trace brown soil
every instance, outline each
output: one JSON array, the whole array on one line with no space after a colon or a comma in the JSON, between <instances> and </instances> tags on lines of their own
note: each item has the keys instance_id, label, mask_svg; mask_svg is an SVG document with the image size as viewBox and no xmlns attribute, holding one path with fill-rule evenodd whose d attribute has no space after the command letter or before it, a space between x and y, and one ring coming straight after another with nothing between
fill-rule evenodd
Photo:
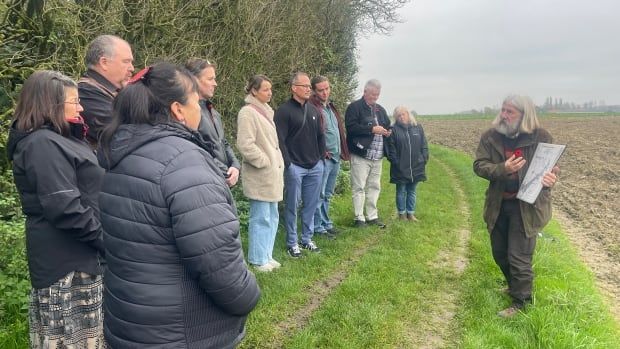
<instances>
[{"instance_id":1,"label":"brown soil","mask_svg":"<svg viewBox=\"0 0 620 349\"><path fill-rule=\"evenodd\" d=\"M620 200L618 196L620 185L620 151L617 144L620 139L620 117L615 116L603 117L549 117L541 119L543 127L552 134L555 143L568 145L559 163L561 170L560 180L553 190L556 217L562 225L584 261L593 270L600 288L609 299L610 309L620 320L620 216ZM422 120L429 143L439 144L463 151L473 156L481 133L490 126L490 120Z\"/></svg>"}]
</instances>

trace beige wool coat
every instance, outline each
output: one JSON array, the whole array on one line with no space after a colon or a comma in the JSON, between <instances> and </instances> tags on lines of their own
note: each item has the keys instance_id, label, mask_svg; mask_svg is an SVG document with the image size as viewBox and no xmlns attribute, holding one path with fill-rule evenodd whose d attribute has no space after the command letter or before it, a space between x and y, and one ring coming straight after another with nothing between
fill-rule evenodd
<instances>
[{"instance_id":1,"label":"beige wool coat","mask_svg":"<svg viewBox=\"0 0 620 349\"><path fill-rule=\"evenodd\" d=\"M284 163L280 149L275 124L273 120L274 112L270 106L259 101L251 95L247 95L245 99L246 105L238 112L237 127L237 148L243 158L241 172L242 183L244 195L250 199L269 202L278 202L282 200L284 184L283 178L284 170Z\"/></svg>"}]
</instances>

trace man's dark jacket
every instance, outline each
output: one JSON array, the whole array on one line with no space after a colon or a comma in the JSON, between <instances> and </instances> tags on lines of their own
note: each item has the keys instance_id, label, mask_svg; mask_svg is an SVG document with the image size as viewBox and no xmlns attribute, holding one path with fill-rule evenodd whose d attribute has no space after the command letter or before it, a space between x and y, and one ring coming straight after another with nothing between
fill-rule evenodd
<instances>
[{"instance_id":1,"label":"man's dark jacket","mask_svg":"<svg viewBox=\"0 0 620 349\"><path fill-rule=\"evenodd\" d=\"M104 307L105 311L104 333L108 344L113 348L232 348L243 338L245 319L257 303L260 293L256 280L245 264L239 234L239 223L231 193L198 133L177 124L124 125L115 133L108 155L104 150L98 153L101 164L109 169L105 176L100 198L101 218L105 231L104 242L109 259L105 277Z\"/></svg>"},{"instance_id":2,"label":"man's dark jacket","mask_svg":"<svg viewBox=\"0 0 620 349\"><path fill-rule=\"evenodd\" d=\"M390 183L415 183L426 180L425 167L429 157L428 147L423 128L419 124L415 126L411 124L403 125L397 122L393 127L391 136L387 138L387 157L391 163L390 172Z\"/></svg>"},{"instance_id":3,"label":"man's dark jacket","mask_svg":"<svg viewBox=\"0 0 620 349\"><path fill-rule=\"evenodd\" d=\"M222 122L222 116L213 108L213 104L207 100L200 100L201 112L201 120L199 124L198 131L206 141L213 143L213 154L215 157L216 163L221 169L226 176L229 167L240 169L241 165L235 155L232 147L226 139Z\"/></svg>"},{"instance_id":4,"label":"man's dark jacket","mask_svg":"<svg viewBox=\"0 0 620 349\"><path fill-rule=\"evenodd\" d=\"M350 156L346 139L346 133L343 121L340 115L332 101L327 102L327 107L332 111L335 116L337 121L340 138L340 158L346 161L350 160ZM316 107L321 117L321 124L325 135L326 127L327 123L325 119L326 117L324 114L324 107L321 101L314 95L310 97L309 101L312 105Z\"/></svg>"},{"instance_id":5,"label":"man's dark jacket","mask_svg":"<svg viewBox=\"0 0 620 349\"><path fill-rule=\"evenodd\" d=\"M118 88L97 72L90 68L78 82L78 92L81 104L84 109L80 114L89 128L87 137L90 143L95 147L99 136L104 127L109 123L112 117L112 109L113 101L118 92Z\"/></svg>"},{"instance_id":6,"label":"man's dark jacket","mask_svg":"<svg viewBox=\"0 0 620 349\"><path fill-rule=\"evenodd\" d=\"M378 104L375 103L376 112L378 123L374 121L371 108L363 98L349 104L345 113L345 123L347 134L347 138L348 148L350 152L359 156L365 157L368 149L372 142L374 137L372 130L373 126L381 126L386 129L390 129L390 121L384 108ZM384 145L386 141L386 137L384 137Z\"/></svg>"},{"instance_id":7,"label":"man's dark jacket","mask_svg":"<svg viewBox=\"0 0 620 349\"><path fill-rule=\"evenodd\" d=\"M307 102L301 105L296 99L292 98L279 106L275 113L274 118L280 146L286 169L292 163L303 168L309 169L314 167L320 160L324 159L326 152L324 134L320 124L320 115L317 109Z\"/></svg>"},{"instance_id":8,"label":"man's dark jacket","mask_svg":"<svg viewBox=\"0 0 620 349\"><path fill-rule=\"evenodd\" d=\"M489 180L484 209L484 218L490 234L493 230L500 212L508 174L505 169L505 159L503 140L504 136L492 128L482 134L473 165L474 172L481 177ZM524 227L527 237L532 237L539 233L552 217L551 196L551 188L543 188L533 205L520 200L519 203ZM533 158L538 142L552 143L552 137L546 130L539 128L530 134L522 133L517 137L515 149L520 148L526 161L525 165L518 171L519 185L523 180Z\"/></svg>"},{"instance_id":9,"label":"man's dark jacket","mask_svg":"<svg viewBox=\"0 0 620 349\"><path fill-rule=\"evenodd\" d=\"M98 196L103 178L103 170L99 167L96 157L86 142L72 137L64 137L50 128L46 127L32 132L24 132L11 128L9 132L8 156L12 163L15 184L19 192L23 212L26 217L26 250L32 287L36 289L46 288L74 270L98 276L103 272L99 256L103 254L102 227L99 218Z\"/></svg>"}]
</instances>

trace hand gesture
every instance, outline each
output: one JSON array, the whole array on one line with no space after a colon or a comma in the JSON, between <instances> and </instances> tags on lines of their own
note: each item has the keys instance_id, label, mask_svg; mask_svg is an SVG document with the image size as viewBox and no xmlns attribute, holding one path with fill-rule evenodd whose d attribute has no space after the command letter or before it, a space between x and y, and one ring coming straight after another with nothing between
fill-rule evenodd
<instances>
[{"instance_id":1,"label":"hand gesture","mask_svg":"<svg viewBox=\"0 0 620 349\"><path fill-rule=\"evenodd\" d=\"M523 157L519 157L517 158L514 154L509 157L504 164L506 172L507 173L513 173L517 171L523 167L525 165L526 161Z\"/></svg>"}]
</instances>

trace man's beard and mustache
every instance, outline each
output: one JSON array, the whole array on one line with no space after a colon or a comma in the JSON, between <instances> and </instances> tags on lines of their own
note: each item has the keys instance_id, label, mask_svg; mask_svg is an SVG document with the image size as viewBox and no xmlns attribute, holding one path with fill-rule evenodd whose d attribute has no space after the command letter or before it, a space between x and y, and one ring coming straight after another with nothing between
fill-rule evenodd
<instances>
[{"instance_id":1,"label":"man's beard and mustache","mask_svg":"<svg viewBox=\"0 0 620 349\"><path fill-rule=\"evenodd\" d=\"M501 119L496 127L495 126L496 131L510 138L514 138L518 136L521 120L519 119L516 120L511 123L503 119Z\"/></svg>"}]
</instances>

